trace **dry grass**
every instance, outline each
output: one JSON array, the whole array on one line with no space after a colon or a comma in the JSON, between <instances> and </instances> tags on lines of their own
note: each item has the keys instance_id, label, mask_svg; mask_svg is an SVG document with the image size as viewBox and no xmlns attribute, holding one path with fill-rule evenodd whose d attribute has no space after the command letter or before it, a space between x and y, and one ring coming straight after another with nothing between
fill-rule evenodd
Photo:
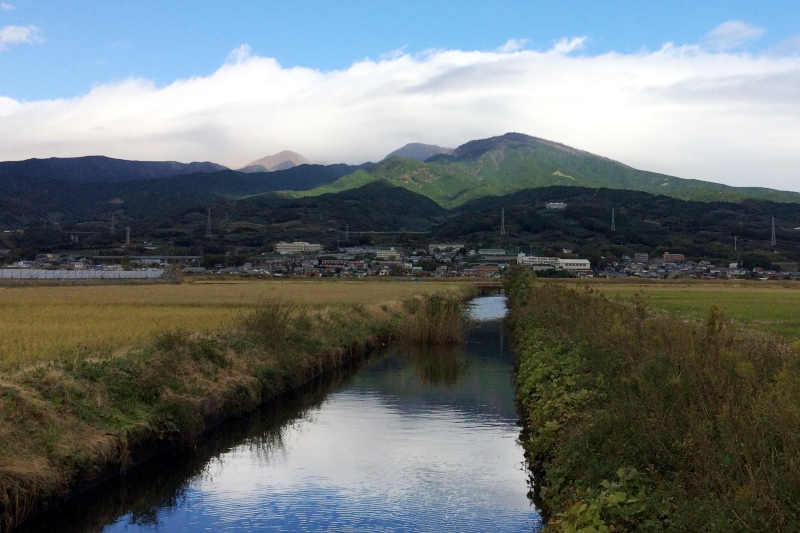
<instances>
[{"instance_id":1,"label":"dry grass","mask_svg":"<svg viewBox=\"0 0 800 533\"><path fill-rule=\"evenodd\" d=\"M218 331L230 325L236 317L254 309L263 302L276 300L290 302L299 307L343 307L353 304L372 304L404 299L414 295L448 290L459 291L465 287L460 283L322 280L214 281L203 280L179 285L112 285L55 287L51 286L0 289L0 368L56 358L67 354L108 352L150 341L157 332L179 329L201 333Z\"/></svg>"}]
</instances>

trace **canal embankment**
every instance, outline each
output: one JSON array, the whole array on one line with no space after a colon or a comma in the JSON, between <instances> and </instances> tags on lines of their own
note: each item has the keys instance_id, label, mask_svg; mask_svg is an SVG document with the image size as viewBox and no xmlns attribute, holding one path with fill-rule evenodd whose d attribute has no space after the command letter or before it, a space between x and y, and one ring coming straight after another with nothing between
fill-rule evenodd
<instances>
[{"instance_id":1,"label":"canal embankment","mask_svg":"<svg viewBox=\"0 0 800 533\"><path fill-rule=\"evenodd\" d=\"M117 475L160 450L189 444L218 422L242 414L364 354L374 347L393 342L445 343L460 340L464 330L462 304L469 295L434 294L397 302L318 309L299 308L284 302L266 304L237 320L234 326L218 333L205 335L176 330L160 333L152 342L140 348L109 353L92 353L4 370L0 376L0 530L9 531L27 517L112 474Z\"/></svg>"},{"instance_id":2,"label":"canal embankment","mask_svg":"<svg viewBox=\"0 0 800 533\"><path fill-rule=\"evenodd\" d=\"M793 346L743 328L714 309L700 322L651 311L641 302L630 304L614 302L593 290L539 282L528 272L518 272L506 285L517 370L517 399L524 427L522 437L538 500L552 531L731 531L798 531L800 523L800 353Z\"/></svg>"},{"instance_id":3,"label":"canal embankment","mask_svg":"<svg viewBox=\"0 0 800 533\"><path fill-rule=\"evenodd\" d=\"M360 358L244 415L219 425L179 453L163 455L90 492L24 524L19 533L59 531L102 531L106 533L161 531L462 531L533 532L540 527L539 515L527 497L528 488L514 396L513 363L502 319L505 314L504 297L475 298L466 305L471 320L463 343L440 345L394 343Z\"/></svg>"}]
</instances>

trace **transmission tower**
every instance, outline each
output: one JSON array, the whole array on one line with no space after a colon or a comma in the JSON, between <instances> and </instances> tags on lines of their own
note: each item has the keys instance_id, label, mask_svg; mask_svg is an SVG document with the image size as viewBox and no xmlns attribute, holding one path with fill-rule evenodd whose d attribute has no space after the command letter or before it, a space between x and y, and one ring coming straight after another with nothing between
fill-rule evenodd
<instances>
[{"instance_id":1,"label":"transmission tower","mask_svg":"<svg viewBox=\"0 0 800 533\"><path fill-rule=\"evenodd\" d=\"M504 211L504 207L501 212L501 233L500 231L501 236L504 236L506 234L505 230Z\"/></svg>"},{"instance_id":2,"label":"transmission tower","mask_svg":"<svg viewBox=\"0 0 800 533\"><path fill-rule=\"evenodd\" d=\"M211 237L211 209L209 206L208 211L207 222L206 237L209 238Z\"/></svg>"},{"instance_id":3,"label":"transmission tower","mask_svg":"<svg viewBox=\"0 0 800 533\"><path fill-rule=\"evenodd\" d=\"M130 244L130 226L126 227L126 245L129 244Z\"/></svg>"},{"instance_id":4,"label":"transmission tower","mask_svg":"<svg viewBox=\"0 0 800 533\"><path fill-rule=\"evenodd\" d=\"M612 208L611 219L611 230L613 233L616 229L615 222L615 212L614 208Z\"/></svg>"},{"instance_id":5,"label":"transmission tower","mask_svg":"<svg viewBox=\"0 0 800 533\"><path fill-rule=\"evenodd\" d=\"M776 238L775 225L775 221L774 217L772 217L771 226L771 246L776 246Z\"/></svg>"}]
</instances>

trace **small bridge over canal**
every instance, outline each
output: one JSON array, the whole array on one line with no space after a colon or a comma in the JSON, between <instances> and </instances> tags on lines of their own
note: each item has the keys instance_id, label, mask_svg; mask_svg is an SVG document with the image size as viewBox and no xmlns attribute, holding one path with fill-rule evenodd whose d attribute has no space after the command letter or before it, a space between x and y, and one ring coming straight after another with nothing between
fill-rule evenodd
<instances>
[{"instance_id":1,"label":"small bridge over canal","mask_svg":"<svg viewBox=\"0 0 800 533\"><path fill-rule=\"evenodd\" d=\"M481 281L474 283L477 289L480 296L499 295L504 294L504 291L502 282L498 280L491 281Z\"/></svg>"}]
</instances>

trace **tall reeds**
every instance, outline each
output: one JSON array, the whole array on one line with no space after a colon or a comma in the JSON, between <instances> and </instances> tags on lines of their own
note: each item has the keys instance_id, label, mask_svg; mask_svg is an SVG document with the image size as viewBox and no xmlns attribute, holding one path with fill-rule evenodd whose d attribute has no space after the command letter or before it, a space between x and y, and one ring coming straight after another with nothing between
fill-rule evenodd
<instances>
[{"instance_id":1,"label":"tall reeds","mask_svg":"<svg viewBox=\"0 0 800 533\"><path fill-rule=\"evenodd\" d=\"M431 345L453 344L464 340L466 321L463 299L456 295L448 293L434 293L403 301L405 313L401 319L394 333L395 338L402 342Z\"/></svg>"},{"instance_id":2,"label":"tall reeds","mask_svg":"<svg viewBox=\"0 0 800 533\"><path fill-rule=\"evenodd\" d=\"M507 287L518 360L518 399L526 426L522 438L537 485L538 494L550 516L550 527L555 531L602 530L601 526L618 530L725 531L800 531L800 355L790 345L744 330L714 308L701 322L690 322L665 314L651 314L641 302L628 305L612 302L592 290L539 283L526 275L519 275Z\"/></svg>"}]
</instances>

